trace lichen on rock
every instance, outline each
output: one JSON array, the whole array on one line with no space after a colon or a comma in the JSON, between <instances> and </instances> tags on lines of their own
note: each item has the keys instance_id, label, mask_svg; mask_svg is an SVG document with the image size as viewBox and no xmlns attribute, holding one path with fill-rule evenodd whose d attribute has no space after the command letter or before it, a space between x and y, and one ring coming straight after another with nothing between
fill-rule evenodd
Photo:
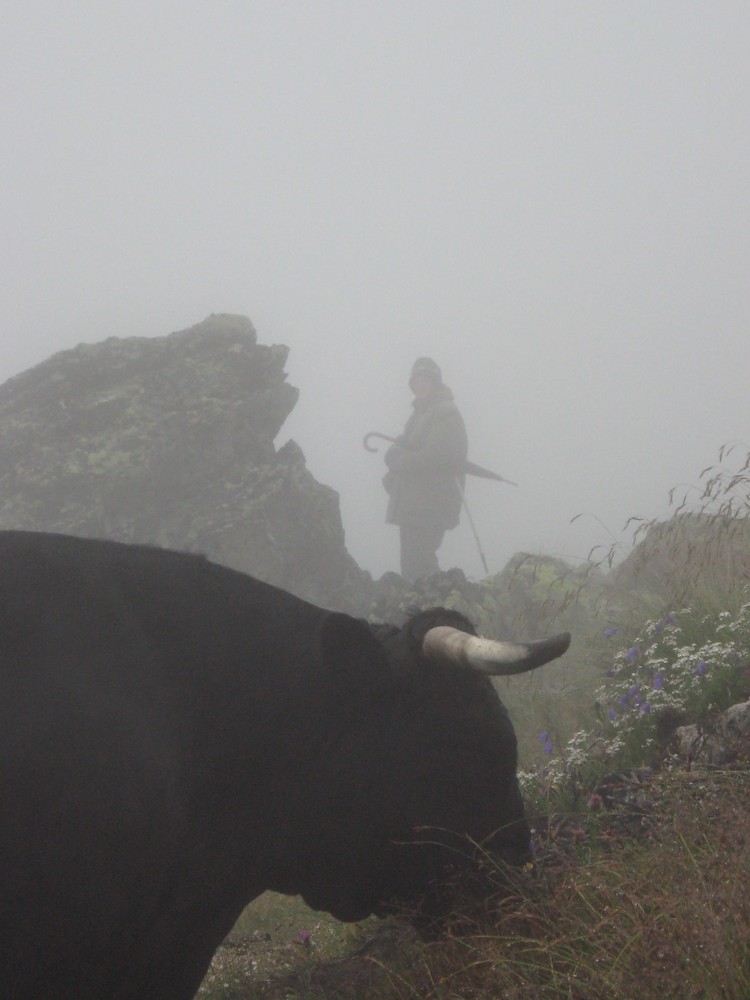
<instances>
[{"instance_id":1,"label":"lichen on rock","mask_svg":"<svg viewBox=\"0 0 750 1000\"><path fill-rule=\"evenodd\" d=\"M194 550L328 607L357 611L365 602L369 580L346 551L337 492L315 481L298 446L290 441L277 450L274 441L296 403L299 391L286 381L287 346L259 344L250 319L222 313L168 337L111 339L63 351L0 386L0 528L52 531Z\"/></svg>"}]
</instances>

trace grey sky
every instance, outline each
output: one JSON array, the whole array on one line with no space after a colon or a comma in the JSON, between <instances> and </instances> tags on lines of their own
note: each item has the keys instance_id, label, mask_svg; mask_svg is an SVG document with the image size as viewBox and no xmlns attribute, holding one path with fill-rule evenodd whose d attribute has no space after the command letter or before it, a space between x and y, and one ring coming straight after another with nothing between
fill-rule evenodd
<instances>
[{"instance_id":1,"label":"grey sky","mask_svg":"<svg viewBox=\"0 0 750 1000\"><path fill-rule=\"evenodd\" d=\"M473 459L521 483L518 489L470 480L468 498L493 571L519 548L577 558L620 537L627 517L664 515L670 487L695 479L726 441L749 441L748 419L750 4L743 2L371 2L33 2L5 7L0 45L3 153L0 162L3 245L0 381L78 342L128 335L164 335L218 312L244 312L255 322L261 342L290 345L289 378L301 391L300 403L279 437L298 440L315 477L340 491L348 545L359 562L377 574L397 564L396 529L383 525L382 461L360 447L365 431L399 432L409 412L408 369L418 354L436 357L467 421ZM441 560L482 575L467 525L450 535Z\"/></svg>"}]
</instances>

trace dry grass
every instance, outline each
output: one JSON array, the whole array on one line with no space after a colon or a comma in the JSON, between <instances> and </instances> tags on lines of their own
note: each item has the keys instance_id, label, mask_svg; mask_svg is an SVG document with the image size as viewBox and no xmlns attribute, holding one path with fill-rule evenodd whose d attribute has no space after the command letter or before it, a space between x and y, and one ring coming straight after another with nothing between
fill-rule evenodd
<instances>
[{"instance_id":1,"label":"dry grass","mask_svg":"<svg viewBox=\"0 0 750 1000\"><path fill-rule=\"evenodd\" d=\"M491 913L457 915L435 940L420 940L404 921L373 922L338 941L336 958L312 937L309 946L286 944L276 969L266 966L261 976L245 976L242 986L217 988L206 996L287 1000L292 998L356 1000L545 1000L632 1000L635 996L650 1000L746 1000L750 995L750 834L746 826L750 808L750 772L743 770L713 772L692 770L664 774L654 779L636 840L616 836L617 814L598 812L578 828L578 835L542 855L533 870L512 874L497 872L499 895ZM251 942L244 955L245 967L253 961Z\"/></svg>"},{"instance_id":2,"label":"dry grass","mask_svg":"<svg viewBox=\"0 0 750 1000\"><path fill-rule=\"evenodd\" d=\"M451 997L573 998L580 1000L651 998L746 1000L750 993L750 845L745 829L750 799L750 781L745 771L697 775L686 772L658 779L640 840L623 846L616 838L614 850L602 846L610 817L603 815L587 841L578 840L576 851L550 872L543 869L531 886L522 887L515 898L507 900L498 919L478 928L442 954L437 979L453 985L449 991L398 993L394 996Z\"/></svg>"}]
</instances>

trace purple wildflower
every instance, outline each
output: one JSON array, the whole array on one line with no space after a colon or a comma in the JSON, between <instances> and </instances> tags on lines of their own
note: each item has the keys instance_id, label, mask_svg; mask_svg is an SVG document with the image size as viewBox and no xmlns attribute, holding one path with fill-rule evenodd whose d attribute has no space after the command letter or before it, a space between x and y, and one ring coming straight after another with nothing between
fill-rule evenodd
<instances>
[{"instance_id":1,"label":"purple wildflower","mask_svg":"<svg viewBox=\"0 0 750 1000\"><path fill-rule=\"evenodd\" d=\"M618 713L617 712L614 708L610 708L608 712L608 716L610 720L614 722L618 717Z\"/></svg>"},{"instance_id":2,"label":"purple wildflower","mask_svg":"<svg viewBox=\"0 0 750 1000\"><path fill-rule=\"evenodd\" d=\"M638 647L632 646L627 650L626 656L629 660L633 661L638 658L639 652Z\"/></svg>"},{"instance_id":3,"label":"purple wildflower","mask_svg":"<svg viewBox=\"0 0 750 1000\"><path fill-rule=\"evenodd\" d=\"M662 634L664 630L664 623L660 622L655 625L655 629L654 630L656 634Z\"/></svg>"},{"instance_id":4,"label":"purple wildflower","mask_svg":"<svg viewBox=\"0 0 750 1000\"><path fill-rule=\"evenodd\" d=\"M664 686L664 675L661 671L654 676L653 685L654 690L662 690Z\"/></svg>"},{"instance_id":5,"label":"purple wildflower","mask_svg":"<svg viewBox=\"0 0 750 1000\"><path fill-rule=\"evenodd\" d=\"M540 733L538 738L542 743L546 743L550 739L550 735L548 731L544 731Z\"/></svg>"},{"instance_id":6,"label":"purple wildflower","mask_svg":"<svg viewBox=\"0 0 750 1000\"><path fill-rule=\"evenodd\" d=\"M640 692L640 685L633 685L629 690L628 694L631 698L636 699Z\"/></svg>"},{"instance_id":7,"label":"purple wildflower","mask_svg":"<svg viewBox=\"0 0 750 1000\"><path fill-rule=\"evenodd\" d=\"M672 613L672 614L668 615L665 620L665 624L667 624L672 625L676 623L676 615Z\"/></svg>"},{"instance_id":8,"label":"purple wildflower","mask_svg":"<svg viewBox=\"0 0 750 1000\"><path fill-rule=\"evenodd\" d=\"M548 738L543 747L544 753L548 755L552 754L553 750L553 745L552 740Z\"/></svg>"},{"instance_id":9,"label":"purple wildflower","mask_svg":"<svg viewBox=\"0 0 750 1000\"><path fill-rule=\"evenodd\" d=\"M628 695L622 695L618 700L619 704L624 707L627 707L629 703L629 699Z\"/></svg>"},{"instance_id":10,"label":"purple wildflower","mask_svg":"<svg viewBox=\"0 0 750 1000\"><path fill-rule=\"evenodd\" d=\"M700 661L696 667L693 672L694 676L701 677L705 674L707 669L707 665L704 661Z\"/></svg>"},{"instance_id":11,"label":"purple wildflower","mask_svg":"<svg viewBox=\"0 0 750 1000\"><path fill-rule=\"evenodd\" d=\"M619 627L608 627L603 633L606 638L611 638L619 632Z\"/></svg>"},{"instance_id":12,"label":"purple wildflower","mask_svg":"<svg viewBox=\"0 0 750 1000\"><path fill-rule=\"evenodd\" d=\"M640 712L644 714L648 714L651 710L651 705L647 702L643 702L645 703L640 704Z\"/></svg>"}]
</instances>

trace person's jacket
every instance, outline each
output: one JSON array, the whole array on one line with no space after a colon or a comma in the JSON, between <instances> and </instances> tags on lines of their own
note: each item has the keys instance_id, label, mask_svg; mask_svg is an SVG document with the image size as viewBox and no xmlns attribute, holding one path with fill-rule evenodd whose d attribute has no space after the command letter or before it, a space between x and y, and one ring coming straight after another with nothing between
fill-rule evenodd
<instances>
[{"instance_id":1,"label":"person's jacket","mask_svg":"<svg viewBox=\"0 0 750 1000\"><path fill-rule=\"evenodd\" d=\"M416 525L427 524L447 530L456 526L459 522L464 481L464 468L467 456L467 437L463 420L448 387L440 386L426 398L413 401L414 410L397 442L386 452L385 459L388 469L383 481L389 496L386 522L399 525Z\"/></svg>"}]
</instances>

